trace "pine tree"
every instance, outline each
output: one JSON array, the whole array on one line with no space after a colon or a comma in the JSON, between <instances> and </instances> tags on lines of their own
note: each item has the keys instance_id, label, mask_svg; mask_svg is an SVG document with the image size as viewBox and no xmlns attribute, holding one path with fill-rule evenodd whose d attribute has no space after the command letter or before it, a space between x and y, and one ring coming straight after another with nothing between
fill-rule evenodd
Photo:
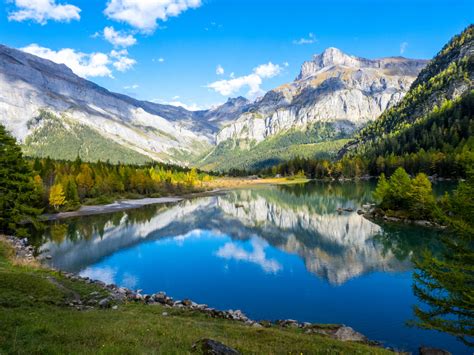
<instances>
[{"instance_id":1,"label":"pine tree","mask_svg":"<svg viewBox=\"0 0 474 355\"><path fill-rule=\"evenodd\" d=\"M413 218L417 219L426 218L430 218L432 214L435 207L435 198L432 189L432 185L426 174L420 173L411 181L410 196L410 209Z\"/></svg>"},{"instance_id":2,"label":"pine tree","mask_svg":"<svg viewBox=\"0 0 474 355\"><path fill-rule=\"evenodd\" d=\"M13 233L19 236L27 236L27 230L24 225L25 222L31 222L38 227L37 217L41 211L34 207L34 201L37 201L37 194L33 183L32 172L23 157L20 148L13 137L0 124L0 231L4 233Z\"/></svg>"},{"instance_id":3,"label":"pine tree","mask_svg":"<svg viewBox=\"0 0 474 355\"><path fill-rule=\"evenodd\" d=\"M388 193L390 188L387 180L384 173L382 173L379 178L375 191L373 192L373 196L376 202L379 203L382 208L384 208L384 201L387 196Z\"/></svg>"},{"instance_id":4,"label":"pine tree","mask_svg":"<svg viewBox=\"0 0 474 355\"><path fill-rule=\"evenodd\" d=\"M77 185L73 178L69 178L68 177L66 186L65 197L68 202L73 205L77 204L80 202Z\"/></svg>"}]
</instances>

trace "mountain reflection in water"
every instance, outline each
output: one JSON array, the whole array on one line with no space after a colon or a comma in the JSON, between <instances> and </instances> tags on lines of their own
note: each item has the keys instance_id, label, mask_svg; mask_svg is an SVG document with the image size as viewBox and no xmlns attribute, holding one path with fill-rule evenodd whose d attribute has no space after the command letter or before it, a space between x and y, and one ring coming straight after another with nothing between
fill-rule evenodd
<instances>
[{"instance_id":1,"label":"mountain reflection in water","mask_svg":"<svg viewBox=\"0 0 474 355\"><path fill-rule=\"evenodd\" d=\"M297 319L301 321L348 324L372 339L382 341L387 345L414 352L422 344L446 348L454 353L469 353L458 341L445 334L407 327L406 322L413 318L413 306L419 304L412 290L413 260L429 247L435 256L441 251L438 232L419 227L372 223L355 212L338 212L339 208L355 210L371 200L372 182L353 183L313 183L302 185L263 187L230 191L224 195L192 199L169 205L158 205L114 213L69 219L51 223L45 233L33 240L41 254L52 256L46 261L56 268L149 293L164 291L177 299L187 298L220 309L240 309L253 319Z\"/></svg>"},{"instance_id":2,"label":"mountain reflection in water","mask_svg":"<svg viewBox=\"0 0 474 355\"><path fill-rule=\"evenodd\" d=\"M63 270L79 272L109 255L144 241L174 238L176 242L195 231L211 231L215 235L226 234L234 241L250 240L253 251L244 250L233 242L228 242L214 254L221 258L258 263L264 271L275 273L284 268L277 261L265 259L265 248L269 245L285 252L298 255L304 262L307 270L334 285L339 285L362 274L375 271L401 271L411 269L409 257L413 251L407 249L402 257L387 246L388 232L354 212L338 213L337 208L350 208L355 210L370 199L371 184L316 184L286 187L271 187L232 191L224 195L187 200L171 206L152 206L116 213L77 218L53 223L43 237L39 251L52 256L52 266ZM88 275L105 281L114 281L105 273L101 275ZM127 282L132 288L134 282Z\"/></svg>"}]
</instances>

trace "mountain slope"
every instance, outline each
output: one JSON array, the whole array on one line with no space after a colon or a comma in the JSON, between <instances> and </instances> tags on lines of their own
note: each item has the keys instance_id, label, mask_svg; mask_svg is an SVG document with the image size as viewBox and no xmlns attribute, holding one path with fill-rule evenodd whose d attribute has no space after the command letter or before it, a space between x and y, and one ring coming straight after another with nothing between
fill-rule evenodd
<instances>
[{"instance_id":1,"label":"mountain slope","mask_svg":"<svg viewBox=\"0 0 474 355\"><path fill-rule=\"evenodd\" d=\"M127 96L113 93L91 82L77 76L67 67L20 51L0 45L0 121L23 143L33 142L27 138L33 136L37 129L42 129L47 120L39 119L43 111L57 117L65 117L75 125L86 127L94 134L103 138L103 142L109 151L118 145L131 152L129 156L137 155L160 161L188 164L193 156L209 148L213 135L217 128L203 119L196 119L199 114L177 107L136 100ZM51 136L43 145L49 144L48 151L59 150L63 147L54 145ZM102 155L90 154L89 158L93 160L107 158ZM72 127L66 124L62 127L70 134L74 133Z\"/></svg>"},{"instance_id":2,"label":"mountain slope","mask_svg":"<svg viewBox=\"0 0 474 355\"><path fill-rule=\"evenodd\" d=\"M382 114L379 118L360 132L357 137L341 150L340 155L349 154L361 154L370 160L389 155L401 155L432 150L443 154L437 159L450 155L474 150L474 26L471 25L461 34L453 38L421 72L402 101Z\"/></svg>"},{"instance_id":3,"label":"mountain slope","mask_svg":"<svg viewBox=\"0 0 474 355\"><path fill-rule=\"evenodd\" d=\"M394 105L402 98L420 71L426 64L426 60L415 60L397 57L372 60L348 55L335 48L328 48L322 54L314 56L312 60L304 63L296 80L268 92L263 98L252 104L247 105L242 113L236 120L225 125L216 135L217 148L200 163L205 167L210 164L215 168L226 168L231 165L241 168L260 168L288 157L280 154L274 159L273 153L267 155L262 143L267 140L287 135L294 136L295 131L303 132L300 140L293 143L301 145L318 143L334 139L347 138L357 129L379 116L385 109ZM259 150L259 157L243 164L240 160L232 164L234 155L239 151ZM319 128L324 126L325 132L318 132Z\"/></svg>"}]
</instances>

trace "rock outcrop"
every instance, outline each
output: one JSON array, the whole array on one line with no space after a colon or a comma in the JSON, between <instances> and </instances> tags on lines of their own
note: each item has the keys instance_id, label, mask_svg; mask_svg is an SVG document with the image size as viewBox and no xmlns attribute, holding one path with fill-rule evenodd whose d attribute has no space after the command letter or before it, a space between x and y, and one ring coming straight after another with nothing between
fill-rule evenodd
<instances>
[{"instance_id":1,"label":"rock outcrop","mask_svg":"<svg viewBox=\"0 0 474 355\"><path fill-rule=\"evenodd\" d=\"M215 128L202 120L196 119L197 114L178 107L157 104L150 102L136 100L124 95L113 93L74 74L68 67L15 49L0 45L0 123L6 126L21 143L45 122L37 119L43 111L47 111L71 124L65 126L66 133L73 135L76 125L90 127L107 141L112 141L155 160L186 163L176 157L183 154L193 154L207 148Z\"/></svg>"},{"instance_id":2,"label":"rock outcrop","mask_svg":"<svg viewBox=\"0 0 474 355\"><path fill-rule=\"evenodd\" d=\"M392 57L373 60L348 55L335 48L328 48L321 54L314 56L312 60L304 63L296 80L270 91L261 99L248 107L240 117L223 128L217 135L216 143L220 143L230 139L245 139L259 142L268 137L293 128L303 128L316 122L334 122L336 129L350 132L376 118L387 108L398 102L408 90L418 74L426 64L426 60L416 60L399 57Z\"/></svg>"}]
</instances>

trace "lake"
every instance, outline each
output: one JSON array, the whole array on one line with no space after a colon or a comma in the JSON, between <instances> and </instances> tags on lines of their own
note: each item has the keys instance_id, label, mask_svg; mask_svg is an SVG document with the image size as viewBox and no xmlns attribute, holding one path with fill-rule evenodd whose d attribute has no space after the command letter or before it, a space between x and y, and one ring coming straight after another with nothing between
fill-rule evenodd
<instances>
[{"instance_id":1,"label":"lake","mask_svg":"<svg viewBox=\"0 0 474 355\"><path fill-rule=\"evenodd\" d=\"M338 208L357 209L370 200L374 182L326 183L314 182L303 185L270 186L236 190L217 196L198 198L170 205L156 205L115 213L68 219L51 223L44 234L35 239L39 252L52 257L48 262L56 268L149 293L164 291L175 299L188 299L220 309L240 309L251 318L259 320L293 319L317 323L342 323L387 346L415 352L422 345L445 348L455 354L471 354L471 350L450 335L406 326L406 322L413 319L412 307L418 302L412 291L412 258L428 246L435 254L440 245L438 232L420 227L373 223L354 212L338 212ZM450 186L436 185L436 190L440 193Z\"/></svg>"}]
</instances>

